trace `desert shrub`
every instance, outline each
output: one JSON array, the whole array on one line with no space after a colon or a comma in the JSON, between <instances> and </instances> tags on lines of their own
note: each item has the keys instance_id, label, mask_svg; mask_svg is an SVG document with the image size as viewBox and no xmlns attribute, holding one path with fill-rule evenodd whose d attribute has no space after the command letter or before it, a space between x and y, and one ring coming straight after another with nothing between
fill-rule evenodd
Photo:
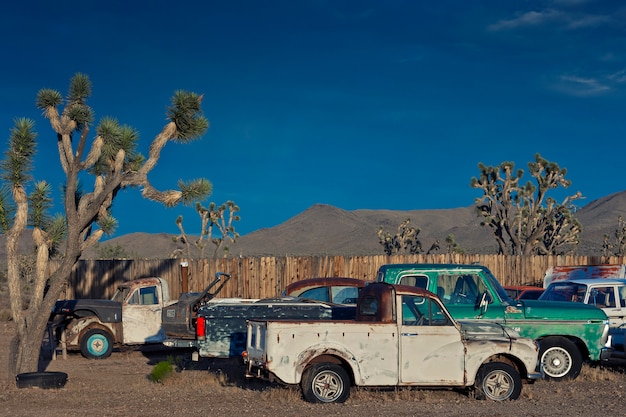
<instances>
[{"instance_id":1,"label":"desert shrub","mask_svg":"<svg viewBox=\"0 0 626 417\"><path fill-rule=\"evenodd\" d=\"M174 363L173 358L168 357L168 360L158 362L154 367L150 374L149 379L153 382L163 383L163 381L174 373Z\"/></svg>"}]
</instances>

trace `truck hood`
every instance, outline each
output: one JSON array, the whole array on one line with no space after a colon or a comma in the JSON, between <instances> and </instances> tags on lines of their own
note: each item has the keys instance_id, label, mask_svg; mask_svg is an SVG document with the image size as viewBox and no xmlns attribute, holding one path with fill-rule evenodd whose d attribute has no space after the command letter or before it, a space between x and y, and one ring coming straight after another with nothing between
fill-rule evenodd
<instances>
[{"instance_id":1,"label":"truck hood","mask_svg":"<svg viewBox=\"0 0 626 417\"><path fill-rule=\"evenodd\" d=\"M470 339L501 339L520 338L519 334L514 330L496 323L482 320L459 320L461 331L465 338Z\"/></svg>"},{"instance_id":2,"label":"truck hood","mask_svg":"<svg viewBox=\"0 0 626 417\"><path fill-rule=\"evenodd\" d=\"M572 302L532 300L522 300L517 305L518 308L523 309L526 319L568 320L597 320L602 321L607 320L606 314L600 309L595 306L580 303ZM512 306L508 308L513 308L516 306Z\"/></svg>"}]
</instances>

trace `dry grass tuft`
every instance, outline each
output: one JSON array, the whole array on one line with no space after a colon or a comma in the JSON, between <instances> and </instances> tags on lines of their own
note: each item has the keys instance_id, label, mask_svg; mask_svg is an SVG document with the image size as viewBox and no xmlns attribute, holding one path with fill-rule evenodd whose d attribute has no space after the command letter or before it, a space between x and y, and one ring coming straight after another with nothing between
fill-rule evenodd
<instances>
[{"instance_id":1,"label":"dry grass tuft","mask_svg":"<svg viewBox=\"0 0 626 417\"><path fill-rule=\"evenodd\" d=\"M585 364L582 369L580 374L577 380L593 382L607 381L614 382L623 378L620 374L624 374L624 368L618 366L596 365L589 365Z\"/></svg>"},{"instance_id":2,"label":"dry grass tuft","mask_svg":"<svg viewBox=\"0 0 626 417\"><path fill-rule=\"evenodd\" d=\"M265 401L270 401L277 404L282 405L290 405L295 402L302 401L302 396L300 391L298 387L292 387L276 386L272 385L271 387L265 390L261 394L261 398Z\"/></svg>"},{"instance_id":3,"label":"dry grass tuft","mask_svg":"<svg viewBox=\"0 0 626 417\"><path fill-rule=\"evenodd\" d=\"M187 386L191 387L204 386L225 386L226 382L222 376L206 371L191 371L185 370L181 372L176 372L162 382L163 386Z\"/></svg>"},{"instance_id":4,"label":"dry grass tuft","mask_svg":"<svg viewBox=\"0 0 626 417\"><path fill-rule=\"evenodd\" d=\"M466 395L466 393L453 390L419 389L408 387L396 387L398 388L382 389L354 388L351 394L351 398L358 401L390 403L397 402L415 402L433 404L443 403L453 401L458 401Z\"/></svg>"}]
</instances>

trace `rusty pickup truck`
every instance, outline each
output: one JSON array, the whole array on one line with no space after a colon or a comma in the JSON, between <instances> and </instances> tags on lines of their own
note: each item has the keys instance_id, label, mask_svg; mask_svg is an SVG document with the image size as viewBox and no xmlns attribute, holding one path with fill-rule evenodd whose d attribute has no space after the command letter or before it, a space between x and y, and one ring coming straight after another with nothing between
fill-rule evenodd
<instances>
[{"instance_id":1,"label":"rusty pickup truck","mask_svg":"<svg viewBox=\"0 0 626 417\"><path fill-rule=\"evenodd\" d=\"M475 397L499 401L519 398L523 380L533 380L541 377L535 370L538 363L538 345L532 339L522 338L513 330L494 323L482 322L461 323L454 320L436 295L420 288L382 283L374 283L362 289L356 307L356 317L352 320L325 321L287 320L248 320L246 349L243 353L247 377L268 380L290 385L299 385L306 400L315 403L337 403L347 401L351 386L385 387L402 386L466 389L474 393Z\"/></svg>"},{"instance_id":2,"label":"rusty pickup truck","mask_svg":"<svg viewBox=\"0 0 626 417\"><path fill-rule=\"evenodd\" d=\"M125 282L118 286L111 299L81 299L57 301L49 319L49 323L58 341L68 350L78 350L88 359L103 359L109 357L115 345L164 344L175 347L190 347L195 345L195 329L197 312L200 307L211 302L226 282L230 279L230 275L218 271L214 280L201 292L183 293L178 300L171 300L168 281L157 277L147 277Z\"/></svg>"}]
</instances>

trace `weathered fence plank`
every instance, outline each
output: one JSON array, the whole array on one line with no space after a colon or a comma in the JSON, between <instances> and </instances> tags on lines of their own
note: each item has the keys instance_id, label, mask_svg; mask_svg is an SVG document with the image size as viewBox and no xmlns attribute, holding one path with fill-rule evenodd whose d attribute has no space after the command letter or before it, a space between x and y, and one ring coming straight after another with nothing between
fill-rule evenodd
<instances>
[{"instance_id":1,"label":"weathered fence plank","mask_svg":"<svg viewBox=\"0 0 626 417\"><path fill-rule=\"evenodd\" d=\"M119 282L149 276L159 276L168 281L172 298L178 298L182 287L181 263L186 262L188 266L188 291L202 291L214 278L216 271L231 274L232 278L223 288L220 297L266 298L278 296L288 284L305 278L330 276L359 278L365 280L375 280L377 271L381 265L391 263L433 263L466 264L477 263L487 266L503 285L541 284L545 272L550 266L569 265L625 264L626 257L548 256L525 256L438 254L428 255L406 255L281 257L194 259L82 260L76 265L68 283L64 297L69 298L110 298ZM51 272L58 267L59 261L51 261Z\"/></svg>"}]
</instances>

